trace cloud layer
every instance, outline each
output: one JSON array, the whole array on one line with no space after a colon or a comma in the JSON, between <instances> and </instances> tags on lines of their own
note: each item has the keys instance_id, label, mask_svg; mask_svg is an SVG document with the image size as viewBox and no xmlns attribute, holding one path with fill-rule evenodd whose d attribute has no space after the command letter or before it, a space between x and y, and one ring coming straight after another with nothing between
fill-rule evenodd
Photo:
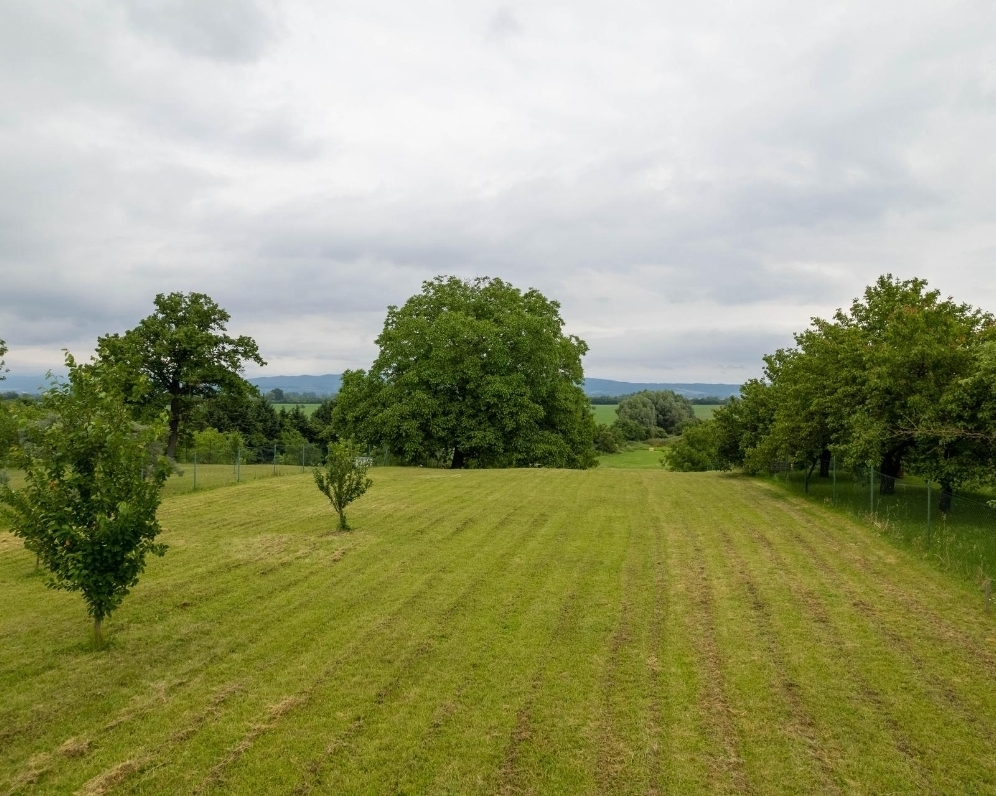
<instances>
[{"instance_id":1,"label":"cloud layer","mask_svg":"<svg viewBox=\"0 0 996 796\"><path fill-rule=\"evenodd\" d=\"M11 369L31 373L58 364L62 346L85 353L100 333L128 328L149 311L156 291L207 291L233 314L232 330L256 336L273 373L332 372L369 363L386 305L401 302L433 274L493 275L560 299L570 329L590 342L589 375L636 380L734 381L758 374L761 354L791 341L790 332L848 302L881 272L924 276L945 293L996 310L996 285L989 276L996 247L996 150L996 10L984 2L788 3L532 3L519 5L375 2L351 4L165 0L0 5L0 286L0 336L9 341Z\"/></svg>"}]
</instances>

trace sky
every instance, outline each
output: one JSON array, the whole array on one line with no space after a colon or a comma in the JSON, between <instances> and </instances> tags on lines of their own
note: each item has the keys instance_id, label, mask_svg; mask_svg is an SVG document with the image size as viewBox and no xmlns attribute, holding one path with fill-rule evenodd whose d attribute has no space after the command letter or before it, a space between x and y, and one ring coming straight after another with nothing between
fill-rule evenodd
<instances>
[{"instance_id":1,"label":"sky","mask_svg":"<svg viewBox=\"0 0 996 796\"><path fill-rule=\"evenodd\" d=\"M849 302L881 273L924 277L944 294L996 312L996 3L952 0L852 2L585 2L266 2L262 0L0 0L0 330L13 376L59 366L63 347L85 357L101 334L128 329L149 312L157 292L204 291L231 313L230 332L254 336L268 365L247 375L321 374L370 365L387 304L400 304L436 274L499 277L560 301L567 331L587 340L586 375L635 381L737 383L760 374L762 354L792 343L792 333Z\"/></svg>"}]
</instances>

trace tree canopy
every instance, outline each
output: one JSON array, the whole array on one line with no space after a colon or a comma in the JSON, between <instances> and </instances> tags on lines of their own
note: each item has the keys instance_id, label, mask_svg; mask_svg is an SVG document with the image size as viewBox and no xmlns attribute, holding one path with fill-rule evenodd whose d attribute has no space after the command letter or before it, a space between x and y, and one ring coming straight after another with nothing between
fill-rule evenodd
<instances>
[{"instance_id":1,"label":"tree canopy","mask_svg":"<svg viewBox=\"0 0 996 796\"><path fill-rule=\"evenodd\" d=\"M839 309L830 320L815 318L809 328L795 336L796 345L765 357L765 379L745 384L740 397L716 412L716 440L721 459L757 472L778 458L815 465L835 455L846 465L870 465L882 472L882 491L892 491L894 480L907 470L939 481L948 493L955 484L985 476L996 468L993 443L996 438L996 322L990 314L949 298L944 299L922 279L900 280L887 274L868 287L847 311Z\"/></svg>"},{"instance_id":2,"label":"tree canopy","mask_svg":"<svg viewBox=\"0 0 996 796\"><path fill-rule=\"evenodd\" d=\"M129 386L128 395L131 402L154 415L166 408L169 413L167 456L174 458L182 424L199 401L216 396L222 389L237 393L252 389L240 376L244 363L248 361L261 365L265 364L253 339L247 336L232 337L225 332L231 316L204 293L158 294L154 300L156 311L123 335L111 334L98 339L98 354L101 359L123 368Z\"/></svg>"},{"instance_id":3,"label":"tree canopy","mask_svg":"<svg viewBox=\"0 0 996 796\"><path fill-rule=\"evenodd\" d=\"M388 447L403 460L414 463L447 462L453 467L547 466L585 468L597 463L593 446L594 422L584 390L581 359L588 349L583 340L564 333L559 304L533 289L523 292L500 279L480 278L468 282L454 277L439 277L423 284L422 292L410 298L402 307L390 306L377 343L381 351L369 371L346 371L333 414L334 429L340 437Z\"/></svg>"},{"instance_id":4,"label":"tree canopy","mask_svg":"<svg viewBox=\"0 0 996 796\"><path fill-rule=\"evenodd\" d=\"M98 643L103 620L120 604L143 571L147 554L161 555L165 548L155 542L160 529L156 516L162 486L172 469L160 454L163 424L141 426L134 422L120 392L121 374L110 369L78 364L67 355L68 381L52 389L43 399L44 419L23 425L24 440L17 450L17 465L24 471L26 484L16 491L0 483L0 501L10 510L12 530L51 572L50 587L81 592L94 623Z\"/></svg>"},{"instance_id":5,"label":"tree canopy","mask_svg":"<svg viewBox=\"0 0 996 796\"><path fill-rule=\"evenodd\" d=\"M617 410L617 415L621 421L631 421L639 425L644 432L640 438L647 439L652 437L679 434L688 426L694 424L696 420L692 403L686 398L670 390L658 391L645 390L625 397L620 400Z\"/></svg>"}]
</instances>

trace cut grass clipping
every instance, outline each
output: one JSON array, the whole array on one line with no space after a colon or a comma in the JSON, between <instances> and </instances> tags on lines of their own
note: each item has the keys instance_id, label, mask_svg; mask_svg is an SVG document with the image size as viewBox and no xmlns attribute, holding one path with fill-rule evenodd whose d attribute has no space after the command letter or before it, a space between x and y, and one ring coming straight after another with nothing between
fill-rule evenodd
<instances>
[{"instance_id":1,"label":"cut grass clipping","mask_svg":"<svg viewBox=\"0 0 996 796\"><path fill-rule=\"evenodd\" d=\"M351 506L352 534L329 534L329 508L307 473L166 499L161 510L168 556L156 559L108 625L108 648L94 653L82 628L83 608L75 596L46 590L30 556L10 535L0 533L0 792L259 793L993 793L996 789L994 620L983 613L978 592L894 548L868 529L762 482L717 474L671 473L653 470L501 471L373 470L374 489Z\"/></svg>"}]
</instances>

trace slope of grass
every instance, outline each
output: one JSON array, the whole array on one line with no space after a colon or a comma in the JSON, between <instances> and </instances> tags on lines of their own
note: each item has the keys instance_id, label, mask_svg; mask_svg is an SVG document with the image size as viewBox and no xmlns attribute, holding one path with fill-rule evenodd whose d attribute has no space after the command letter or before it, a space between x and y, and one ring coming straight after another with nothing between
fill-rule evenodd
<instances>
[{"instance_id":1,"label":"slope of grass","mask_svg":"<svg viewBox=\"0 0 996 796\"><path fill-rule=\"evenodd\" d=\"M761 482L721 475L616 470L460 472L374 469L375 486L350 512L355 532L332 534L333 518L307 476L290 476L166 499L162 512L168 556L153 560L135 591L107 624L111 644L95 652L86 641L87 624L79 597L45 590L30 557L10 535L0 536L0 793L170 793L991 793L996 791L996 756L990 735L996 708L996 622L982 613L977 594L881 541L859 525Z\"/></svg>"},{"instance_id":2,"label":"slope of grass","mask_svg":"<svg viewBox=\"0 0 996 796\"><path fill-rule=\"evenodd\" d=\"M617 405L592 405L592 407L596 423L611 425L618 417L616 413Z\"/></svg>"},{"instance_id":3,"label":"slope of grass","mask_svg":"<svg viewBox=\"0 0 996 796\"><path fill-rule=\"evenodd\" d=\"M661 460L665 454L663 449L643 445L613 454L604 454L599 456L599 467L603 469L662 469Z\"/></svg>"}]
</instances>

